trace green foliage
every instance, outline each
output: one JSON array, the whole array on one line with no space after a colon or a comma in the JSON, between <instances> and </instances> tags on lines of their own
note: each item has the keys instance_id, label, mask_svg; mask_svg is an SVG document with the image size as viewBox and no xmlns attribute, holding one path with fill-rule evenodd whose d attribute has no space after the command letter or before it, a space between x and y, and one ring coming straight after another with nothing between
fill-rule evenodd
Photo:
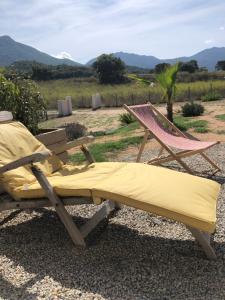
<instances>
[{"instance_id":1,"label":"green foliage","mask_svg":"<svg viewBox=\"0 0 225 300\"><path fill-rule=\"evenodd\" d=\"M209 92L208 93L201 97L201 99L203 102L212 101L220 100L222 97L220 93L219 93L214 90Z\"/></svg>"},{"instance_id":2,"label":"green foliage","mask_svg":"<svg viewBox=\"0 0 225 300\"><path fill-rule=\"evenodd\" d=\"M194 130L195 132L200 133L205 133L209 132L208 128L206 127L196 127Z\"/></svg>"},{"instance_id":3,"label":"green foliage","mask_svg":"<svg viewBox=\"0 0 225 300\"><path fill-rule=\"evenodd\" d=\"M99 143L93 144L89 146L90 151L94 157L97 162L100 162L107 161L107 154L118 151L120 151L124 150L130 146L140 144L143 138L142 136L137 136L133 137L130 137L122 139L118 141L111 141L103 143ZM80 153L77 153L69 157L72 162L81 162L85 161L85 159L84 155Z\"/></svg>"},{"instance_id":4,"label":"green foliage","mask_svg":"<svg viewBox=\"0 0 225 300\"><path fill-rule=\"evenodd\" d=\"M12 112L15 120L17 120L21 122L34 134L38 133L38 122L46 117L46 110L44 101L39 92L35 83L30 80L24 79L20 77L15 77L11 80L7 80L4 76L0 75L0 110L7 110Z\"/></svg>"},{"instance_id":5,"label":"green foliage","mask_svg":"<svg viewBox=\"0 0 225 300\"><path fill-rule=\"evenodd\" d=\"M129 113L122 113L121 115L120 113L119 120L122 125L125 125L135 122L135 118Z\"/></svg>"},{"instance_id":6,"label":"green foliage","mask_svg":"<svg viewBox=\"0 0 225 300\"><path fill-rule=\"evenodd\" d=\"M199 129L200 128L207 128L208 122L205 120L193 120L192 118L180 116L175 116L174 120L174 124L181 130L183 131L187 131L189 129L195 129L195 131Z\"/></svg>"},{"instance_id":7,"label":"green foliage","mask_svg":"<svg viewBox=\"0 0 225 300\"><path fill-rule=\"evenodd\" d=\"M125 65L121 59L119 58L114 57L113 54L104 54L100 56L99 56L95 62L94 61L93 67L95 70L97 74L100 83L102 84L106 84L110 83L114 84L117 83L121 83L125 81L125 76L124 78L125 70Z\"/></svg>"},{"instance_id":8,"label":"green foliage","mask_svg":"<svg viewBox=\"0 0 225 300\"><path fill-rule=\"evenodd\" d=\"M216 70L221 70L225 71L225 60L220 60L222 61L218 61L215 67Z\"/></svg>"},{"instance_id":9,"label":"green foliage","mask_svg":"<svg viewBox=\"0 0 225 300\"><path fill-rule=\"evenodd\" d=\"M185 103L184 107L183 105L182 108L182 115L185 117L199 116L203 114L204 112L204 106L200 104L192 102L190 103Z\"/></svg>"},{"instance_id":10,"label":"green foliage","mask_svg":"<svg viewBox=\"0 0 225 300\"><path fill-rule=\"evenodd\" d=\"M90 135L92 135L97 137L101 136L118 135L126 135L133 132L134 131L140 128L140 126L138 122L136 121L127 125L123 125L123 126L116 129L112 129L107 131L102 130L93 132L91 130Z\"/></svg>"},{"instance_id":11,"label":"green foliage","mask_svg":"<svg viewBox=\"0 0 225 300\"><path fill-rule=\"evenodd\" d=\"M142 84L132 81L132 83L113 85L102 85L97 83L95 79L91 78L79 79L72 78L74 79L43 81L37 83L41 93L46 101L49 109L57 109L56 99L63 99L66 95L70 95L72 98L74 108L83 108L91 107L91 96L97 92L101 94L103 104L107 107L116 107L121 106L125 103L128 105L141 104L151 100L152 103L163 102L163 92L161 88L158 84L150 88L148 84ZM172 100L176 101L193 100L200 99L202 95L205 95L210 88L210 82L198 81L191 83L176 83L176 93ZM225 98L225 85L224 80L218 80L213 82L213 88Z\"/></svg>"},{"instance_id":12,"label":"green foliage","mask_svg":"<svg viewBox=\"0 0 225 300\"><path fill-rule=\"evenodd\" d=\"M215 118L222 121L225 121L225 114L219 114L221 115L216 115Z\"/></svg>"},{"instance_id":13,"label":"green foliage","mask_svg":"<svg viewBox=\"0 0 225 300\"><path fill-rule=\"evenodd\" d=\"M167 68L171 66L169 63L160 63L156 65L154 69L155 73L158 74L165 71Z\"/></svg>"},{"instance_id":14,"label":"green foliage","mask_svg":"<svg viewBox=\"0 0 225 300\"><path fill-rule=\"evenodd\" d=\"M164 92L164 99L166 100L167 104L167 117L172 123L173 121L173 103L172 98L175 94L176 84L176 79L179 68L179 64L175 64L165 69L166 70L156 76L156 79L157 81L160 85Z\"/></svg>"},{"instance_id":15,"label":"green foliage","mask_svg":"<svg viewBox=\"0 0 225 300\"><path fill-rule=\"evenodd\" d=\"M125 135L140 128L140 124L136 121L133 122L127 125L121 127L117 129L113 132L113 134L124 135Z\"/></svg>"},{"instance_id":16,"label":"green foliage","mask_svg":"<svg viewBox=\"0 0 225 300\"><path fill-rule=\"evenodd\" d=\"M214 88L212 83L210 83L210 88L209 92L202 97L202 101L211 101L220 100L222 98L220 94L214 89L216 88Z\"/></svg>"},{"instance_id":17,"label":"green foliage","mask_svg":"<svg viewBox=\"0 0 225 300\"><path fill-rule=\"evenodd\" d=\"M94 72L90 68L77 66L61 65L56 65L56 66L39 63L35 61L18 61L7 67L5 71L5 76L10 79L14 74L18 74L26 78L30 78L34 80L40 81L40 80L44 81L56 79L73 78L78 78L94 76Z\"/></svg>"},{"instance_id":18,"label":"green foliage","mask_svg":"<svg viewBox=\"0 0 225 300\"><path fill-rule=\"evenodd\" d=\"M183 63L185 62L180 62L179 65L179 71L191 73L193 73L199 70L198 64L196 60L192 60L188 62Z\"/></svg>"}]
</instances>

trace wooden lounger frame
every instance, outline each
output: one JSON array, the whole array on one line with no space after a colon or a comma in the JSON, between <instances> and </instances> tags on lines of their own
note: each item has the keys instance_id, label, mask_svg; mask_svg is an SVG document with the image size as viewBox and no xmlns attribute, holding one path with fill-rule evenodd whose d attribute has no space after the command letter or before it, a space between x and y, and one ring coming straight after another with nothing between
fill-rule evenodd
<instances>
[{"instance_id":1,"label":"wooden lounger frame","mask_svg":"<svg viewBox=\"0 0 225 300\"><path fill-rule=\"evenodd\" d=\"M82 226L78 228L64 206L70 205L93 204L92 198L86 197L66 197L62 198L58 196L44 174L34 165L35 162L39 162L49 157L49 152L40 152L23 158L8 164L0 168L0 174L25 165L30 165L32 172L46 193L46 198L38 199L26 199L17 201L10 197L8 194L4 193L0 195L0 211L19 209L35 209L45 207L54 207L60 219L64 225L74 244L82 247L86 246L85 238L99 223L102 220L109 217L113 211L120 208L120 205L114 201L102 199L105 200L98 211ZM187 227L202 247L206 255L210 259L215 259L216 257L215 253L210 244L210 234L201 231L195 228ZM66 144L64 149L68 150L69 148L80 147L89 163L93 163L94 159L88 149L84 144L94 141L92 137L86 137ZM59 147L62 147L61 143ZM62 151L62 148L59 150Z\"/></svg>"},{"instance_id":2,"label":"wooden lounger frame","mask_svg":"<svg viewBox=\"0 0 225 300\"><path fill-rule=\"evenodd\" d=\"M188 150L180 151L175 153L172 148L167 145L146 127L145 123L138 119L138 122L145 128L145 132L144 137L137 156L136 162L140 162L143 151L149 137L151 136L157 140L161 147L157 157L147 161L148 164L161 165L164 163L176 160L187 172L191 174L197 173L191 169L182 159L194 155L199 154L215 169L211 175L217 174L216 173L221 170L204 152L207 148L199 150ZM190 136L188 137L181 131L171 122L158 110L148 101L149 108L162 120L167 124L169 129L176 133L177 136L188 138L192 138ZM132 109L130 109L128 105L124 105L125 109L136 118L136 117L133 113ZM162 156L164 150L170 154L166 156Z\"/></svg>"}]
</instances>

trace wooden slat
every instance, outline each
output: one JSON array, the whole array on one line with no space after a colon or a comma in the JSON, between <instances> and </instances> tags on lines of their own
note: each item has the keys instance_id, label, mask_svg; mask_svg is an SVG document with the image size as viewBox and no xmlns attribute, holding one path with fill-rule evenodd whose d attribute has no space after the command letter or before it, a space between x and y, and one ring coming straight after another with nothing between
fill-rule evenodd
<instances>
[{"instance_id":1,"label":"wooden slat","mask_svg":"<svg viewBox=\"0 0 225 300\"><path fill-rule=\"evenodd\" d=\"M65 152L65 147L66 143L65 141L61 141L50 145L45 145L46 147L57 155L58 154Z\"/></svg>"},{"instance_id":2,"label":"wooden slat","mask_svg":"<svg viewBox=\"0 0 225 300\"><path fill-rule=\"evenodd\" d=\"M1 195L0 200L0 211L10 210L13 209L25 209L29 208L33 209L38 208L49 207L53 206L49 199L45 198L35 199L24 199L15 201L11 196L5 193ZM74 205L89 204L93 204L92 198L86 197L66 197L62 199L62 201L65 206Z\"/></svg>"},{"instance_id":3,"label":"wooden slat","mask_svg":"<svg viewBox=\"0 0 225 300\"><path fill-rule=\"evenodd\" d=\"M66 150L65 152L58 154L57 153L57 157L64 163L67 163L69 158L68 152Z\"/></svg>"},{"instance_id":4,"label":"wooden slat","mask_svg":"<svg viewBox=\"0 0 225 300\"><path fill-rule=\"evenodd\" d=\"M41 134L36 136L36 138L40 141L45 145L47 146L50 145L60 142L65 141L66 143L67 139L65 129L60 129L50 132Z\"/></svg>"},{"instance_id":5,"label":"wooden slat","mask_svg":"<svg viewBox=\"0 0 225 300\"><path fill-rule=\"evenodd\" d=\"M0 168L0 174L5 172L8 171L15 169L19 167L24 166L28 164L32 164L33 163L42 161L48 158L50 155L49 151L46 150L46 151L37 152L30 155L24 157L11 162L1 167Z\"/></svg>"},{"instance_id":6,"label":"wooden slat","mask_svg":"<svg viewBox=\"0 0 225 300\"><path fill-rule=\"evenodd\" d=\"M61 153L67 150L77 147L79 147L85 144L92 143L94 141L94 137L92 136L84 136L86 137L82 137L70 142L66 143L65 144L61 142L50 146L46 146L52 151L56 153Z\"/></svg>"}]
</instances>

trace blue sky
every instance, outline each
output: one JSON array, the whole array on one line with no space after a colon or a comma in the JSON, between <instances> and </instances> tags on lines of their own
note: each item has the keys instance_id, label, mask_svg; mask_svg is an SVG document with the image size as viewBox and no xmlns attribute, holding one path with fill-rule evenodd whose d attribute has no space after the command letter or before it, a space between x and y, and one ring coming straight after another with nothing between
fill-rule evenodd
<instances>
[{"instance_id":1,"label":"blue sky","mask_svg":"<svg viewBox=\"0 0 225 300\"><path fill-rule=\"evenodd\" d=\"M59 57L66 56L83 63L100 54L120 51L157 56L161 58L170 58L180 56L189 56L203 49L215 46L225 46L225 0L119 0L0 0L0 35L9 35L17 41L33 46L42 51Z\"/></svg>"}]
</instances>

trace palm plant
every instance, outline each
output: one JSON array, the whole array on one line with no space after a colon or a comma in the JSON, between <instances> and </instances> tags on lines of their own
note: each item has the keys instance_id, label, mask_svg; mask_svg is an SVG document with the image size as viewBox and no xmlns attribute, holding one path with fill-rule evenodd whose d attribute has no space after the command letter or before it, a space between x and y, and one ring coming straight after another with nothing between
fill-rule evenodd
<instances>
[{"instance_id":1,"label":"palm plant","mask_svg":"<svg viewBox=\"0 0 225 300\"><path fill-rule=\"evenodd\" d=\"M156 76L156 79L157 81L160 85L164 92L164 97L162 97L166 100L167 104L167 117L172 123L173 121L173 97L175 93L176 86L176 82L177 74L179 70L179 64L175 64L166 68L163 72Z\"/></svg>"}]
</instances>

